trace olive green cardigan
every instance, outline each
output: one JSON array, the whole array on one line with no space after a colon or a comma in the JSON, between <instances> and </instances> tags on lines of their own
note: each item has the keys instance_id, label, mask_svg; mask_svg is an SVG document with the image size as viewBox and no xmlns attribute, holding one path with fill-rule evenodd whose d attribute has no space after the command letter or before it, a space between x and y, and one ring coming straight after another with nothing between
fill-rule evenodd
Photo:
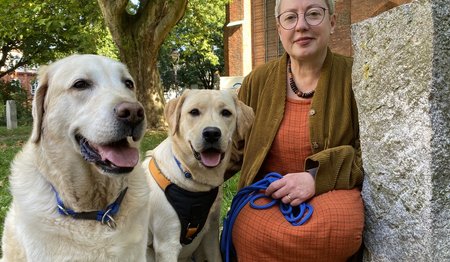
<instances>
[{"instance_id":1,"label":"olive green cardigan","mask_svg":"<svg viewBox=\"0 0 450 262\"><path fill-rule=\"evenodd\" d=\"M312 153L305 161L305 170L318 167L315 178L316 182L316 195L335 189L348 189L361 186L363 178L357 108L352 89L351 71L353 59L335 54L328 50L311 105L309 116L310 137ZM279 59L268 63L256 69L246 76L239 91L239 99L253 108L255 115L255 122L245 142L239 187L246 186L254 182L255 177L258 173L276 135L278 129L283 118L286 99L287 73L287 55L285 54Z\"/></svg>"}]
</instances>

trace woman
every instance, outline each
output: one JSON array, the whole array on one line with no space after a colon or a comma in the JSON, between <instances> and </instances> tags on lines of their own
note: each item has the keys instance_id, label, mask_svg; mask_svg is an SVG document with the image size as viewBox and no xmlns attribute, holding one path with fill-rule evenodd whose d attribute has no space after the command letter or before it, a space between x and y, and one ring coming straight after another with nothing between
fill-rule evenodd
<instances>
[{"instance_id":1,"label":"woman","mask_svg":"<svg viewBox=\"0 0 450 262\"><path fill-rule=\"evenodd\" d=\"M240 212L233 227L232 237L238 261L348 261L361 247L364 221L364 211L359 189L363 179L357 110L351 86L352 59L332 53L328 47L329 40L336 23L333 0L277 0L275 11L279 36L286 52L282 57L256 69L245 78L239 92L239 98L254 109L256 117L251 133L246 140L239 187L247 186L261 179L270 171L282 174L282 178L270 184L265 194L295 207L307 201L314 207L314 213L308 222L301 226L293 226L286 221L276 206L265 210L256 210L247 205Z\"/></svg>"}]
</instances>

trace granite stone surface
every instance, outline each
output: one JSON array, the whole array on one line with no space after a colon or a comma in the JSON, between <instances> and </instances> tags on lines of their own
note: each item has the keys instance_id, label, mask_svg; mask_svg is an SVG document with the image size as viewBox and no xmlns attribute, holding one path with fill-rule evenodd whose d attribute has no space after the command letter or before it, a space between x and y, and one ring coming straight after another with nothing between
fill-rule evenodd
<instances>
[{"instance_id":1,"label":"granite stone surface","mask_svg":"<svg viewBox=\"0 0 450 262\"><path fill-rule=\"evenodd\" d=\"M450 4L450 0L418 0L402 5L373 18L352 25L352 37L354 53L353 86L359 110L363 163L366 174L363 189L363 197L366 209L366 226L364 236L366 250L364 256L365 261L450 261Z\"/></svg>"}]
</instances>

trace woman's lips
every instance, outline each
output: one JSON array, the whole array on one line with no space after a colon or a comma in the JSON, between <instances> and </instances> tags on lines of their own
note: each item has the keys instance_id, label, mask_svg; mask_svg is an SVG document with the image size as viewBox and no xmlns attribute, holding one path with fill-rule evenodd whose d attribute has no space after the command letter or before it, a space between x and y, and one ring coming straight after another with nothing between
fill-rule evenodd
<instances>
[{"instance_id":1,"label":"woman's lips","mask_svg":"<svg viewBox=\"0 0 450 262\"><path fill-rule=\"evenodd\" d=\"M306 37L301 37L303 38L299 38L294 41L294 43L298 44L302 46L306 46L306 45L310 44L310 43L313 39L314 38Z\"/></svg>"}]
</instances>

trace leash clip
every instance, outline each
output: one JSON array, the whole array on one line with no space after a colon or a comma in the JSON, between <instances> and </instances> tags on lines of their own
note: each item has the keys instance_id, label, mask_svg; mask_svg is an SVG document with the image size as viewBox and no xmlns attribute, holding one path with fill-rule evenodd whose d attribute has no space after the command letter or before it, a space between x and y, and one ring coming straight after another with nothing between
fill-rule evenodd
<instances>
[{"instance_id":1,"label":"leash clip","mask_svg":"<svg viewBox=\"0 0 450 262\"><path fill-rule=\"evenodd\" d=\"M70 215L64 207L58 204L57 205L57 206L61 213L62 211L66 216L70 216Z\"/></svg>"},{"instance_id":2,"label":"leash clip","mask_svg":"<svg viewBox=\"0 0 450 262\"><path fill-rule=\"evenodd\" d=\"M117 225L116 222L112 216L108 214L113 209L109 208L102 217L101 222L103 224L104 224L108 225L111 229L115 229Z\"/></svg>"}]
</instances>

